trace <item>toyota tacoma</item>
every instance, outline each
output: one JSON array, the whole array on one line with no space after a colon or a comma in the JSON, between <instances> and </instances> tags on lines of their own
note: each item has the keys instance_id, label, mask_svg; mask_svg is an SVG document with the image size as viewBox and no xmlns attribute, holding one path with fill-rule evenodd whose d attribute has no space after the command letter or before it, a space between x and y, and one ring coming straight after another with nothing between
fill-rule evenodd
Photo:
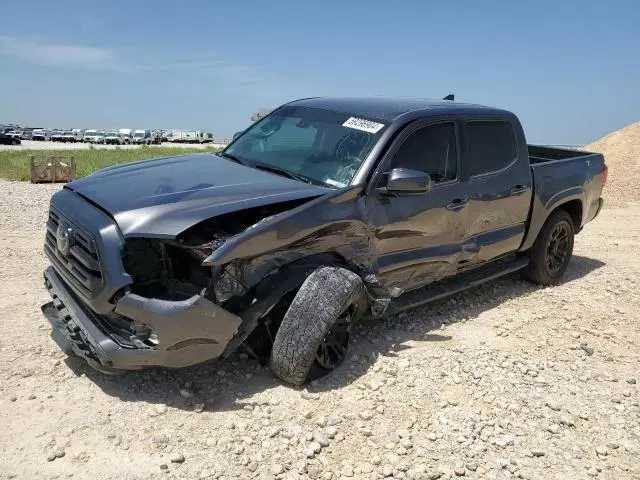
<instances>
[{"instance_id":1,"label":"toyota tacoma","mask_svg":"<svg viewBox=\"0 0 640 480\"><path fill-rule=\"evenodd\" d=\"M224 358L240 347L270 365L275 375L295 386L328 373L344 360L354 322L363 317L385 317L516 271L535 283L546 285L560 281L571 258L575 235L600 212L607 170L602 154L528 145L517 116L504 110L450 101L373 98L308 98L285 104L250 126L220 153L189 154L113 166L67 184L51 198L44 249L52 265L43 272L52 300L41 308L52 325L52 337L66 353L80 357L102 372L113 373L156 366L178 368Z\"/></svg>"}]
</instances>

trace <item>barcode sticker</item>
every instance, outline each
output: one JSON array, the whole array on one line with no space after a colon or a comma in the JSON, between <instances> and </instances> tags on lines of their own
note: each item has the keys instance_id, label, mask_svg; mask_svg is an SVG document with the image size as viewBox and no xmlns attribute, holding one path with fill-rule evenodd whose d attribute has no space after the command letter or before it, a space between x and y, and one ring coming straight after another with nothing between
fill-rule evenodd
<instances>
[{"instance_id":1,"label":"barcode sticker","mask_svg":"<svg viewBox=\"0 0 640 480\"><path fill-rule=\"evenodd\" d=\"M375 134L386 125L379 123L364 119L353 117L351 117L343 123L342 126L359 130Z\"/></svg>"}]
</instances>

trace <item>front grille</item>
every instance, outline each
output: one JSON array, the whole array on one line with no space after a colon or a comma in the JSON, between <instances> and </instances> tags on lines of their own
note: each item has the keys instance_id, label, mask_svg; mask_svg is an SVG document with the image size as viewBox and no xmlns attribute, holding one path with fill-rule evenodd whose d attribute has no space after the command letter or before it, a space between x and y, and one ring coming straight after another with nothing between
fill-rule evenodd
<instances>
[{"instance_id":1,"label":"front grille","mask_svg":"<svg viewBox=\"0 0 640 480\"><path fill-rule=\"evenodd\" d=\"M46 224L47 230L45 242L45 250L59 272L82 294L92 297L101 290L103 283L103 278L96 244L92 236L52 208L49 213L49 217ZM66 254L58 249L57 232L61 224L64 230L70 231L68 237L70 246Z\"/></svg>"}]
</instances>

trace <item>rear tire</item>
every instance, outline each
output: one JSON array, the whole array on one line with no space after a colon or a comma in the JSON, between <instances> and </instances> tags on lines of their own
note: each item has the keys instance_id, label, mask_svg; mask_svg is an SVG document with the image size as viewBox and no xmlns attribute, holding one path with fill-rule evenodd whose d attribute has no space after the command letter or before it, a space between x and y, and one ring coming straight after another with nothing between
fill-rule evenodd
<instances>
[{"instance_id":1,"label":"rear tire","mask_svg":"<svg viewBox=\"0 0 640 480\"><path fill-rule=\"evenodd\" d=\"M364 301L364 287L359 276L345 269L336 267L324 267L315 271L307 278L298 291L282 321L275 338L271 354L270 366L274 374L284 381L294 385L302 385L308 381L326 375L340 364L346 356L351 326L358 316Z\"/></svg>"},{"instance_id":2,"label":"rear tire","mask_svg":"<svg viewBox=\"0 0 640 480\"><path fill-rule=\"evenodd\" d=\"M565 210L558 210L550 216L539 233L529 254L530 262L527 268L522 271L523 277L534 283L542 285L550 285L558 283L564 274L571 258L574 244L574 225L571 217Z\"/></svg>"}]
</instances>

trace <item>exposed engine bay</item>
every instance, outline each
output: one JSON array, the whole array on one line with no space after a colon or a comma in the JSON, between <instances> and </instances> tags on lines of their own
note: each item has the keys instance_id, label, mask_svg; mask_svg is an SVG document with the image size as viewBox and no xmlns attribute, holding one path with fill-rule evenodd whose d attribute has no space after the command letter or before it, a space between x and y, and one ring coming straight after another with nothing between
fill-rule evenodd
<instances>
[{"instance_id":1,"label":"exposed engine bay","mask_svg":"<svg viewBox=\"0 0 640 480\"><path fill-rule=\"evenodd\" d=\"M161 239L131 238L126 240L123 252L123 262L125 269L133 279L131 287L132 292L144 297L175 301L184 300L196 295L200 295L217 304L223 304L233 297L244 294L248 289L235 277L233 264L220 267L203 266L202 262L230 238L266 219L302 204L306 200L297 200L225 214L199 223L183 232L175 239L169 240Z\"/></svg>"}]
</instances>

